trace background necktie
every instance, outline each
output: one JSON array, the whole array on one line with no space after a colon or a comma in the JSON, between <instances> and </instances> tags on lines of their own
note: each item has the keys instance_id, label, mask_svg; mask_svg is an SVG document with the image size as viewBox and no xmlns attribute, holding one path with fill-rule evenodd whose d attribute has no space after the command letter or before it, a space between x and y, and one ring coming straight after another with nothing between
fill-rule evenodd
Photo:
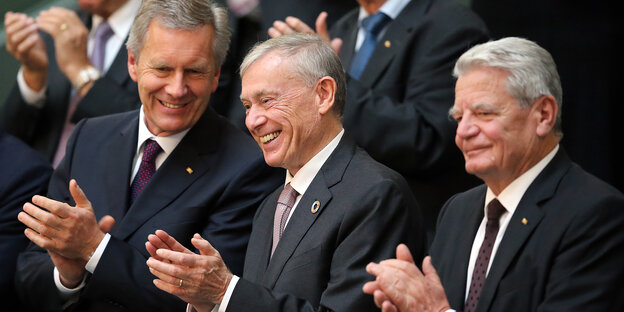
<instances>
[{"instance_id":1,"label":"background necktie","mask_svg":"<svg viewBox=\"0 0 624 312\"><path fill-rule=\"evenodd\" d=\"M106 56L106 43L114 33L110 25L105 20L97 26L94 36L94 48L91 57L91 61L94 67L95 67L101 72L103 72L105 58ZM61 134L53 162L53 166L56 168L65 154L65 148L68 140L75 126L71 121L71 117L75 111L81 98L77 91L72 95L67 111L63 131Z\"/></svg>"},{"instance_id":2,"label":"background necktie","mask_svg":"<svg viewBox=\"0 0 624 312\"><path fill-rule=\"evenodd\" d=\"M148 183L156 170L155 165L155 160L162 150L158 143L155 141L150 139L146 141L141 163L138 171L132 183L131 188L131 203L133 202L143 189Z\"/></svg>"},{"instance_id":3,"label":"background necktie","mask_svg":"<svg viewBox=\"0 0 624 312\"><path fill-rule=\"evenodd\" d=\"M384 26L392 19L382 12L378 12L375 14L369 16L362 20L362 26L366 31L365 40L356 54L351 64L349 73L353 78L359 79L371 56L375 48L377 41L377 36L384 27Z\"/></svg>"},{"instance_id":4,"label":"background necktie","mask_svg":"<svg viewBox=\"0 0 624 312\"><path fill-rule=\"evenodd\" d=\"M499 220L501 216L506 210L499 201L495 198L487 205L487 220L484 240L479 250L478 256L474 268L468 298L466 302L464 312L471 312L475 311L486 277L487 271L493 248L499 229Z\"/></svg>"},{"instance_id":5,"label":"background necktie","mask_svg":"<svg viewBox=\"0 0 624 312\"><path fill-rule=\"evenodd\" d=\"M298 195L297 191L288 183L284 188L279 197L277 203L277 205L274 217L273 242L271 256L275 250L278 243L281 238L283 232L290 212L293 207L295 202Z\"/></svg>"}]
</instances>

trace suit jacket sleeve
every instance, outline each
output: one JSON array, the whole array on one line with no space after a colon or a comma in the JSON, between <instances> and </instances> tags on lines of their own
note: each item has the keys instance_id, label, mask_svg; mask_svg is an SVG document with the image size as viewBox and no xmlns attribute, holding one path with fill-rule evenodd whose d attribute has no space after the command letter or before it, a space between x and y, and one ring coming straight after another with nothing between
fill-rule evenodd
<instances>
[{"instance_id":1,"label":"suit jacket sleeve","mask_svg":"<svg viewBox=\"0 0 624 312\"><path fill-rule=\"evenodd\" d=\"M421 20L409 32L405 30L405 38L396 38L393 45L394 53L388 67L384 69L374 81L361 82L349 76L347 80L347 98L344 115L344 124L359 144L375 159L404 174L414 174L441 168L454 161L458 154L453 142L456 124L448 119L448 112L454 101L454 79L451 73L457 58L471 46L488 39L485 26L476 16L466 10L453 7L448 9L435 8L423 16L401 15L388 27L388 32L378 45L380 47L393 30L395 24L415 24L414 20ZM342 64L347 68L351 64Z\"/></svg>"},{"instance_id":2,"label":"suit jacket sleeve","mask_svg":"<svg viewBox=\"0 0 624 312\"><path fill-rule=\"evenodd\" d=\"M418 223L411 214L410 210L416 205L411 196L405 196L410 193L406 186L402 188L392 181L385 181L372 185L362 198L351 199L354 206L347 210L340 223L336 242L329 242L326 248L334 248L329 271L329 280L320 298L320 305L316 306L308 301L286 293L280 293L244 279L240 279L233 292L227 308L228 312L237 311L378 311L372 297L362 292L362 287L365 282L372 280L372 276L365 271L365 266L371 261L380 261L393 256L396 245L401 242L407 243L418 260L422 257L422 246L414 242L419 241L412 233L419 233L413 230ZM296 209L305 209L308 207L300 207Z\"/></svg>"}]
</instances>

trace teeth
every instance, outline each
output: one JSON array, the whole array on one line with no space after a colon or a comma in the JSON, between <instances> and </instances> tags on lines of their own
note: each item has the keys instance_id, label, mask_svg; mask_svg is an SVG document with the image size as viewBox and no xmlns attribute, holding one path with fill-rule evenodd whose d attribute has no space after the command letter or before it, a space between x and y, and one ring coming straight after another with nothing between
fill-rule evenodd
<instances>
[{"instance_id":1,"label":"teeth","mask_svg":"<svg viewBox=\"0 0 624 312\"><path fill-rule=\"evenodd\" d=\"M278 137L281 132L282 131L276 131L278 132L271 133L261 137L260 138L261 143L267 143L273 140Z\"/></svg>"},{"instance_id":2,"label":"teeth","mask_svg":"<svg viewBox=\"0 0 624 312\"><path fill-rule=\"evenodd\" d=\"M172 104L162 101L160 102L165 106L169 108L175 109L180 108L185 106L187 104L183 104L177 105Z\"/></svg>"}]
</instances>

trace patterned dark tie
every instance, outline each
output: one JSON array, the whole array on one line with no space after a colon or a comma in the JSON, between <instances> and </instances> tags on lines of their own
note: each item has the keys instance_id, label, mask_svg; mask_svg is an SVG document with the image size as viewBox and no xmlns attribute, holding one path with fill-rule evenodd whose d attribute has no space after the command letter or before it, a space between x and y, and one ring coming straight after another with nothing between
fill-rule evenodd
<instances>
[{"instance_id":1,"label":"patterned dark tie","mask_svg":"<svg viewBox=\"0 0 624 312\"><path fill-rule=\"evenodd\" d=\"M354 57L350 67L349 74L354 78L359 79L371 56L375 48L377 41L377 37L386 24L392 19L381 11L377 13L369 16L362 20L362 26L366 31L365 39L360 48Z\"/></svg>"},{"instance_id":2,"label":"patterned dark tie","mask_svg":"<svg viewBox=\"0 0 624 312\"><path fill-rule=\"evenodd\" d=\"M275 213L274 217L273 238L273 242L271 256L275 250L278 243L282 235L284 230L289 216L298 195L297 191L288 183L284 188L281 193L278 199Z\"/></svg>"},{"instance_id":3,"label":"patterned dark tie","mask_svg":"<svg viewBox=\"0 0 624 312\"><path fill-rule=\"evenodd\" d=\"M140 166L138 171L132 183L131 188L131 203L133 202L143 189L148 183L156 170L155 165L155 160L162 150L158 143L154 140L148 139L145 144L144 150Z\"/></svg>"},{"instance_id":4,"label":"patterned dark tie","mask_svg":"<svg viewBox=\"0 0 624 312\"><path fill-rule=\"evenodd\" d=\"M506 210L499 201L495 198L487 205L487 220L484 240L480 248L473 272L467 301L466 302L464 312L474 312L476 308L487 275L487 271L493 248L499 229L499 221L500 217Z\"/></svg>"}]
</instances>

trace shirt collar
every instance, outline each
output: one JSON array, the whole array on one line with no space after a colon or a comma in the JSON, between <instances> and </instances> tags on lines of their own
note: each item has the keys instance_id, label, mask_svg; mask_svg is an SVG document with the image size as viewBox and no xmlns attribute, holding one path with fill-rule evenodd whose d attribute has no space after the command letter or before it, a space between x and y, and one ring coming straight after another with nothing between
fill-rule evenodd
<instances>
[{"instance_id":1,"label":"shirt collar","mask_svg":"<svg viewBox=\"0 0 624 312\"><path fill-rule=\"evenodd\" d=\"M493 199L497 198L505 208L512 216L520 201L529 187L537 177L550 162L554 158L559 148L558 144L554 149L535 165L513 181L496 197L493 192L489 187L487 188L485 206Z\"/></svg>"},{"instance_id":2,"label":"shirt collar","mask_svg":"<svg viewBox=\"0 0 624 312\"><path fill-rule=\"evenodd\" d=\"M141 106L139 118L138 133L138 137L136 150L137 154L145 141L149 139L155 140L160 146L166 155L172 154L171 153L187 133L191 129L187 129L181 132L168 136L155 136L151 133L147 127L145 120L145 116L143 106Z\"/></svg>"},{"instance_id":3,"label":"shirt collar","mask_svg":"<svg viewBox=\"0 0 624 312\"><path fill-rule=\"evenodd\" d=\"M383 12L393 20L395 19L410 1L411 0L387 0L380 8L377 12ZM362 20L370 15L360 5L358 20L358 24L361 25Z\"/></svg>"},{"instance_id":4,"label":"shirt collar","mask_svg":"<svg viewBox=\"0 0 624 312\"><path fill-rule=\"evenodd\" d=\"M108 22L115 35L123 40L128 36L131 27L135 17L137 14L141 4L141 0L129 0L118 9L108 18ZM92 28L91 35L93 36L98 25L103 21L102 17L97 15L93 15L92 20Z\"/></svg>"},{"instance_id":5,"label":"shirt collar","mask_svg":"<svg viewBox=\"0 0 624 312\"><path fill-rule=\"evenodd\" d=\"M344 129L342 129L331 142L327 144L324 148L308 161L293 177L289 171L286 172L286 179L285 184L290 183L293 188L300 194L304 194L307 189L320 169L338 145L344 133Z\"/></svg>"}]
</instances>

